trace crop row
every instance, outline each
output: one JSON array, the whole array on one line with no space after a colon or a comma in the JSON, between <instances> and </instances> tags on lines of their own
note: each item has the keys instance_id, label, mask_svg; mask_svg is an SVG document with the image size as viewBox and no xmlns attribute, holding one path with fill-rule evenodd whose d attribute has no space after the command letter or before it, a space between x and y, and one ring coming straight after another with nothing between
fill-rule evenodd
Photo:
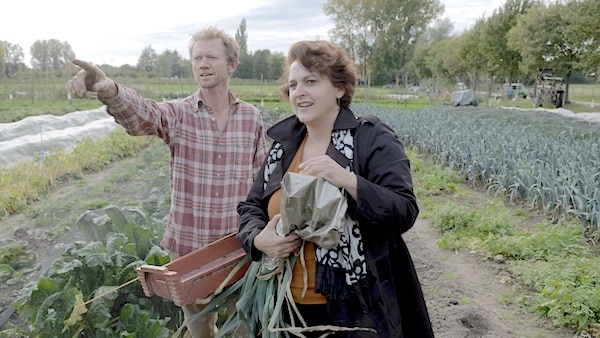
<instances>
[{"instance_id":1,"label":"crop row","mask_svg":"<svg viewBox=\"0 0 600 338\"><path fill-rule=\"evenodd\" d=\"M471 184L484 185L493 195L506 197L510 202L527 204L532 208L542 209L555 219L572 216L580 220L583 233L600 230L600 133L597 129L597 124L542 111L526 111L481 107L456 107L442 106L407 112L401 112L397 110L360 106L354 109L358 115L373 114L378 116L394 129L407 147L415 148L433 160L459 171Z\"/></svg>"}]
</instances>

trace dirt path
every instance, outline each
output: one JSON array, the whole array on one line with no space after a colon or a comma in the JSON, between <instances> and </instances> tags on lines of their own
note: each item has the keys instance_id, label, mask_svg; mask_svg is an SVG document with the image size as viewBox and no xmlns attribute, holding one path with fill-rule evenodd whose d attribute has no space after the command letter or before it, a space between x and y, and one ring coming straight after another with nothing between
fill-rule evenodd
<instances>
[{"instance_id":1,"label":"dirt path","mask_svg":"<svg viewBox=\"0 0 600 338\"><path fill-rule=\"evenodd\" d=\"M404 236L413 258L422 285L436 337L441 338L455 338L460 337L471 338L480 337L499 338L544 337L571 338L575 336L575 332L553 328L550 322L539 318L534 314L524 312L514 300L517 284L503 268L502 263L486 260L476 253L465 250L452 251L439 249L436 242L439 237L438 231L430 226L427 220L418 220L414 227Z\"/></svg>"},{"instance_id":2,"label":"dirt path","mask_svg":"<svg viewBox=\"0 0 600 338\"><path fill-rule=\"evenodd\" d=\"M518 285L503 268L502 263L486 260L477 254L467 250L451 251L438 249L436 242L439 236L437 231L429 226L427 220L420 220L404 237L411 251L422 284L436 336L440 338L481 337L508 338L545 337L574 338L575 332L553 328L549 322L521 309L515 299L520 289ZM22 282L9 288L0 288L0 320L4 317L16 324L19 320L9 304L14 298L13 291L18 290L26 281L35 279L48 267L52 258L57 256L56 243L45 238L51 230L43 220L54 220L55 224L59 221L79 215L82 211L77 209L73 201L82 200L105 199L115 204L124 199L143 200L148 196L148 183L156 178L156 173L142 165L142 156L118 162L103 172L85 176L80 180L66 184L59 188L32 209L39 211L34 218L25 214L15 215L0 221L0 228L5 236L27 241L27 250L35 250L40 258L36 271L25 276ZM107 185L113 178L131 170L138 170L130 179L117 183L118 189L108 189ZM60 241L67 242L79 239L78 231L72 229L63 235ZM168 189L168 184L163 184L162 189ZM0 331L5 323L0 321Z\"/></svg>"}]
</instances>

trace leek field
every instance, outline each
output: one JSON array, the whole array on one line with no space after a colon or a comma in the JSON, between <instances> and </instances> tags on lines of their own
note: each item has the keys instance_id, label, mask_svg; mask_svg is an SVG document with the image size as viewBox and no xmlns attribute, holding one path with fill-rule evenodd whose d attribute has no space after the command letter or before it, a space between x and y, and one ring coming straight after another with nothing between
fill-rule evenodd
<instances>
[{"instance_id":1,"label":"leek field","mask_svg":"<svg viewBox=\"0 0 600 338\"><path fill-rule=\"evenodd\" d=\"M394 89L361 90L353 106L356 115L376 115L396 131L408 151L414 173L416 194L423 207L422 216L441 231L440 249L467 248L481 252L487 258L502 256L510 273L528 288L528 296L518 297L523 306L550 320L557 328L568 328L593 337L600 320L600 262L598 242L600 238L600 131L597 123L562 116L551 111L511 109L527 102L501 102L501 109L489 102L477 107L453 107L447 104L447 97L398 98ZM168 303L158 299L145 299L137 285L128 285L107 296L101 296L134 277L133 270L142 263L165 264L169 255L158 246L168 208L168 155L160 142L130 137L119 130L105 140L84 142L72 151L47 156L42 164L36 161L13 168L0 169L0 217L3 221L16 214L24 214L36 220L41 238L65 249L38 281L33 267L40 258L31 244L13 239L3 244L0 253L0 291L2 298L14 301L17 320L12 320L1 329L0 337L95 335L99 337L124 336L134 337L136 331L167 338L179 330L183 320ZM121 174L97 187L85 187L86 193L63 206L44 199L63 184L79 184L87 174L106 170L110 164L137 157L141 160ZM42 113L65 114L76 109L98 108L98 101L74 99L70 102L61 99L40 109L36 100L0 100L0 108L6 122ZM261 107L267 126L291 113L289 107L278 100L275 84L265 87L240 84L232 89ZM462 204L458 191L461 185L483 190L494 200L493 205L477 206ZM534 223L524 226L513 218L531 213L543 215ZM75 229L82 234L84 240L61 245ZM125 198L135 190L125 192L119 189L128 185L143 190L138 197ZM90 196L97 188L100 198ZM96 296L103 299L89 304Z\"/></svg>"}]
</instances>

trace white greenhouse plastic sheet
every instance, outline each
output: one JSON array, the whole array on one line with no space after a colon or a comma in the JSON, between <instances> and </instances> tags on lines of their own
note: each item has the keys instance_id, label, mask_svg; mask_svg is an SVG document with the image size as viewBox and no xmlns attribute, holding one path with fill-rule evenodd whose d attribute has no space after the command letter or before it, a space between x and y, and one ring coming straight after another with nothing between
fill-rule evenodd
<instances>
[{"instance_id":1,"label":"white greenhouse plastic sheet","mask_svg":"<svg viewBox=\"0 0 600 338\"><path fill-rule=\"evenodd\" d=\"M97 109L70 113L62 116L46 115L32 116L13 123L0 123L0 167L7 167L20 162L37 158L56 150L61 149L71 150L78 142L86 138L95 138L103 136L114 130L118 126L113 117L106 113L105 106Z\"/></svg>"}]
</instances>

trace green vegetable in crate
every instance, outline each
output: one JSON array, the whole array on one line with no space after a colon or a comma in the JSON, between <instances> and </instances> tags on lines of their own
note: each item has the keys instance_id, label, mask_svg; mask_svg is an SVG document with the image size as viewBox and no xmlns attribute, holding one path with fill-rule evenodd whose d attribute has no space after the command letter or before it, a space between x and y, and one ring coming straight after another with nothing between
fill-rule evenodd
<instances>
[{"instance_id":1,"label":"green vegetable in crate","mask_svg":"<svg viewBox=\"0 0 600 338\"><path fill-rule=\"evenodd\" d=\"M296 307L290 288L293 267L297 259L303 259L303 244L298 254L285 258L275 258L264 255L262 260L253 262L242 280L231 287L238 288L241 296L236 305L238 311L220 328L219 337L237 328L244 321L248 326L249 332L258 333L262 328L262 337L278 337L284 332L301 336L303 332L318 331L340 331L373 330L367 329L330 326L318 326L308 327ZM277 233L282 236L295 232L304 240L309 240L325 248L332 249L338 245L344 227L349 220L346 216L347 206L346 198L340 189L321 178L289 172L282 179L281 217L277 227ZM283 317L284 311L290 313L291 323L286 323ZM295 322L292 310L300 322Z\"/></svg>"}]
</instances>

